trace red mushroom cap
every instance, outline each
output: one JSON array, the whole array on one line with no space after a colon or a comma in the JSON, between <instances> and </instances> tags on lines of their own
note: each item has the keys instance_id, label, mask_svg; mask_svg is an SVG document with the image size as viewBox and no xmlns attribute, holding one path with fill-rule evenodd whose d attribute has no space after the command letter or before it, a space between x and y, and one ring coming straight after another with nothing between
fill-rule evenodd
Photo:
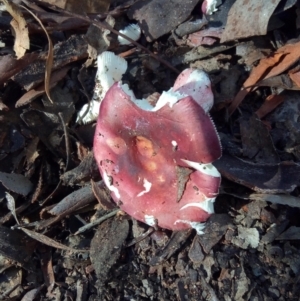
<instances>
[{"instance_id":1,"label":"red mushroom cap","mask_svg":"<svg viewBox=\"0 0 300 301\"><path fill-rule=\"evenodd\" d=\"M123 210L133 217L150 225L154 225L173 230L179 230L194 227L202 230L198 226L208 218L213 211L213 202L218 192L220 181L220 174L210 163L222 156L219 139L213 123L210 117L201 106L197 104L191 96L184 96L178 101L171 105L166 104L159 109L145 110L136 105L134 97L121 83L116 83L110 88L101 104L94 140L94 154L104 181L111 191L112 198Z\"/></svg>"},{"instance_id":2,"label":"red mushroom cap","mask_svg":"<svg viewBox=\"0 0 300 301\"><path fill-rule=\"evenodd\" d=\"M206 73L202 70L194 69L189 68L184 70L178 77L175 82L173 87L173 91L177 91L183 94L191 96L204 110L205 112L209 112L209 111L213 105L214 100L213 95L211 88L211 83Z\"/></svg>"}]
</instances>

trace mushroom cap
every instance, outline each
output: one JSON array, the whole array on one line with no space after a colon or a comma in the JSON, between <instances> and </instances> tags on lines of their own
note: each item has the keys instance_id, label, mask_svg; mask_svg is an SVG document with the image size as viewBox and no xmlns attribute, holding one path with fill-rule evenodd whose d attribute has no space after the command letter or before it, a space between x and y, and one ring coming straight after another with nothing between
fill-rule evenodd
<instances>
[{"instance_id":1,"label":"mushroom cap","mask_svg":"<svg viewBox=\"0 0 300 301\"><path fill-rule=\"evenodd\" d=\"M210 163L222 156L219 139L214 125L209 115L191 96L186 96L171 105L167 104L157 110L143 110L132 101L133 96L119 83L115 83L109 90L101 104L94 140L94 154L103 179L110 190L113 199L123 210L133 217L150 225L158 225L163 228L174 230L187 229L205 221L213 212L213 202L218 192L220 181L220 174Z\"/></svg>"},{"instance_id":2,"label":"mushroom cap","mask_svg":"<svg viewBox=\"0 0 300 301\"><path fill-rule=\"evenodd\" d=\"M205 112L209 112L213 105L214 100L213 95L211 88L211 83L209 78L207 74L202 70L189 68L180 73L176 80L172 89L173 91L177 91L183 94L191 96L204 110Z\"/></svg>"}]
</instances>

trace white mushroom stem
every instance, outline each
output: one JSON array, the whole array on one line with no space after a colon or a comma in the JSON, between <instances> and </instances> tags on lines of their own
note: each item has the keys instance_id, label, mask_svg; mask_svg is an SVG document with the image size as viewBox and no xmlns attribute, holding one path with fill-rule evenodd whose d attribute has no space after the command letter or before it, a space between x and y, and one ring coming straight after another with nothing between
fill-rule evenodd
<instances>
[{"instance_id":1,"label":"white mushroom stem","mask_svg":"<svg viewBox=\"0 0 300 301\"><path fill-rule=\"evenodd\" d=\"M100 103L104 98L107 92L114 83L120 81L123 75L127 69L127 61L123 58L114 54L113 52L105 51L97 57L97 62L98 68L96 78L96 83L93 100L91 101L89 109L87 113L86 112L88 105L84 105L82 109L78 112L77 122L81 119L84 124L92 122L96 120L98 116L99 112Z\"/></svg>"}]
</instances>

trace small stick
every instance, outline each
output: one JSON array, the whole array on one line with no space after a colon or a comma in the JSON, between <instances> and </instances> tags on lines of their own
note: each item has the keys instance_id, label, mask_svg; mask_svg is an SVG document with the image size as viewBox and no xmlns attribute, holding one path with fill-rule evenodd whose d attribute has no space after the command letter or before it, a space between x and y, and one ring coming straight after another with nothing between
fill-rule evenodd
<instances>
[{"instance_id":1,"label":"small stick","mask_svg":"<svg viewBox=\"0 0 300 301\"><path fill-rule=\"evenodd\" d=\"M120 210L121 209L116 209L107 214L103 216L98 219L94 220L94 221L83 226L79 228L77 232L73 235L77 235L82 233L99 224L109 218L112 217L117 214Z\"/></svg>"},{"instance_id":2,"label":"small stick","mask_svg":"<svg viewBox=\"0 0 300 301\"><path fill-rule=\"evenodd\" d=\"M68 168L70 160L70 146L68 133L66 125L64 121L62 112L59 112L58 114L61 121L64 132L65 138L66 151L66 155L65 172L69 169Z\"/></svg>"}]
</instances>

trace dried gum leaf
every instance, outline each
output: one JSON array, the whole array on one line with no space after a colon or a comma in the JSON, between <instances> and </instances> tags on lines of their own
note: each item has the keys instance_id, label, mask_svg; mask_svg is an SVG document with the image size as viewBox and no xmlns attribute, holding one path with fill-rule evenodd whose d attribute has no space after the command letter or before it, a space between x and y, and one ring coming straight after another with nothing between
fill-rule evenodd
<instances>
[{"instance_id":1,"label":"dried gum leaf","mask_svg":"<svg viewBox=\"0 0 300 301\"><path fill-rule=\"evenodd\" d=\"M37 147L39 140L38 136L37 138L36 136L29 144L26 150L26 160L28 165L29 165L33 164L35 160L39 155L38 150L37 152Z\"/></svg>"},{"instance_id":2,"label":"dried gum leaf","mask_svg":"<svg viewBox=\"0 0 300 301\"><path fill-rule=\"evenodd\" d=\"M253 68L249 77L245 82L242 89L238 93L232 102L228 109L230 115L235 111L245 97L249 92L254 90L254 85L259 81L276 76L287 70L291 66L299 59L300 46L300 42L293 44L288 44L278 49L272 56L262 59L258 65L254 68Z\"/></svg>"},{"instance_id":3,"label":"dried gum leaf","mask_svg":"<svg viewBox=\"0 0 300 301\"><path fill-rule=\"evenodd\" d=\"M15 204L15 200L12 195L11 195L7 192L6 191L7 206L11 213L15 219L18 225L19 224L18 217L17 219Z\"/></svg>"},{"instance_id":4,"label":"dried gum leaf","mask_svg":"<svg viewBox=\"0 0 300 301\"><path fill-rule=\"evenodd\" d=\"M46 29L39 18L28 9L24 6L21 5L21 7L27 10L36 20L40 25L44 31L47 37L48 43L48 54L46 62L45 73L45 90L46 94L52 104L53 102L50 95L50 83L51 71L53 64L53 45L49 35Z\"/></svg>"},{"instance_id":5,"label":"dried gum leaf","mask_svg":"<svg viewBox=\"0 0 300 301\"><path fill-rule=\"evenodd\" d=\"M289 72L289 76L292 81L293 81L296 86L300 88L300 71L296 72Z\"/></svg>"},{"instance_id":6,"label":"dried gum leaf","mask_svg":"<svg viewBox=\"0 0 300 301\"><path fill-rule=\"evenodd\" d=\"M267 71L280 61L283 55L283 53L278 53L266 58L262 59L258 65L254 68L252 70L249 77L248 78L243 85L243 87L238 93L233 100L228 109L230 115L233 113L243 100L249 92L253 91L256 87L253 86L259 81L265 78Z\"/></svg>"},{"instance_id":7,"label":"dried gum leaf","mask_svg":"<svg viewBox=\"0 0 300 301\"><path fill-rule=\"evenodd\" d=\"M8 1L9 0L2 0L2 1L5 5L7 10L13 18L11 22L11 26L12 26L14 30L15 36L14 50L18 59L24 56L25 52L29 49L30 45L29 36L27 25L27 24L21 12L17 6L13 3Z\"/></svg>"},{"instance_id":8,"label":"dried gum leaf","mask_svg":"<svg viewBox=\"0 0 300 301\"><path fill-rule=\"evenodd\" d=\"M25 196L32 190L33 184L24 176L20 174L0 172L0 182L9 190L21 195Z\"/></svg>"},{"instance_id":9,"label":"dried gum leaf","mask_svg":"<svg viewBox=\"0 0 300 301\"><path fill-rule=\"evenodd\" d=\"M224 32L222 36L221 43L241 38L244 38L257 35L265 35L267 31L269 20L277 6L280 0L267 1L251 0L236 0L230 9L228 15L226 27Z\"/></svg>"},{"instance_id":10,"label":"dried gum leaf","mask_svg":"<svg viewBox=\"0 0 300 301\"><path fill-rule=\"evenodd\" d=\"M255 113L259 119L261 119L271 112L277 107L284 101L284 97L281 95L277 95L271 94L273 95L270 95L266 98L264 103L261 106Z\"/></svg>"}]
</instances>

